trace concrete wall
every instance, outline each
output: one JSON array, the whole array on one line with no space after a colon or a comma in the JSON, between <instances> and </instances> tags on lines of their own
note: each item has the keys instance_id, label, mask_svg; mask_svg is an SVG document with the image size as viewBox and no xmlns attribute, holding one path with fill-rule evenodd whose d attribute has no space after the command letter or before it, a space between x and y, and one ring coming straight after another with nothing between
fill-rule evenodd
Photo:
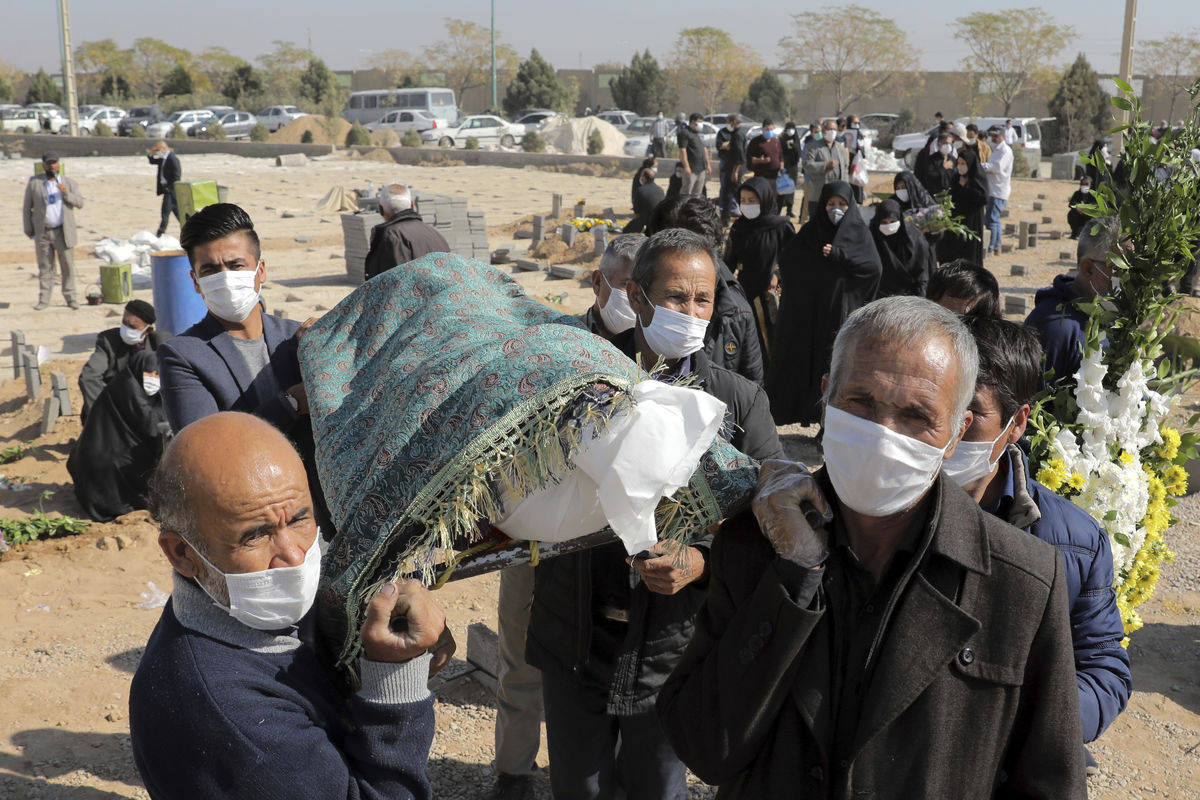
<instances>
[{"instance_id":1,"label":"concrete wall","mask_svg":"<svg viewBox=\"0 0 1200 800\"><path fill-rule=\"evenodd\" d=\"M47 134L0 134L0 144L7 152L18 152L27 157L38 158L43 151L52 150L64 157L138 155L144 155L154 143L152 139L124 137L71 136ZM249 157L273 158L280 155L302 153L313 156L330 154L334 148L328 145L186 139L168 140L168 144L179 154L227 153Z\"/></svg>"}]
</instances>

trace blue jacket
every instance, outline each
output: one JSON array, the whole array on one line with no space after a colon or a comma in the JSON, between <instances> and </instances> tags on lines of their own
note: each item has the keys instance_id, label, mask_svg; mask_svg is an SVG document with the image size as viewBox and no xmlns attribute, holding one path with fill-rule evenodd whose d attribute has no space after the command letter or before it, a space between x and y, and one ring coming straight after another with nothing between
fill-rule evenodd
<instances>
[{"instance_id":1,"label":"blue jacket","mask_svg":"<svg viewBox=\"0 0 1200 800\"><path fill-rule=\"evenodd\" d=\"M362 687L347 697L328 677L306 637L251 629L218 608L194 583L176 574L174 591L150 637L131 684L129 700L131 745L135 764L153 800L220 798L224 800L291 800L295 798L346 798L354 800L427 800L432 794L425 770L434 731L433 698L427 687L428 654L397 665L361 660Z\"/></svg>"},{"instance_id":2,"label":"blue jacket","mask_svg":"<svg viewBox=\"0 0 1200 800\"><path fill-rule=\"evenodd\" d=\"M1054 280L1052 286L1038 291L1035 296L1035 307L1023 323L1037 330L1045 352L1045 368L1054 370L1054 381L1058 383L1064 380L1070 381L1081 365L1088 316L1074 305L1079 296L1074 289L1075 277L1070 275L1057 275Z\"/></svg>"},{"instance_id":3,"label":"blue jacket","mask_svg":"<svg viewBox=\"0 0 1200 800\"><path fill-rule=\"evenodd\" d=\"M282 391L302 381L295 333L300 323L263 313L263 331L275 380L280 390L269 396L261 396L241 354L218 319L210 314L190 328L159 346L158 353L162 395L167 418L174 433L196 420L221 411L240 411L257 415L287 434L300 418L284 398Z\"/></svg>"},{"instance_id":4,"label":"blue jacket","mask_svg":"<svg viewBox=\"0 0 1200 800\"><path fill-rule=\"evenodd\" d=\"M1126 707L1132 688L1129 655L1120 645L1124 631L1113 588L1114 566L1108 537L1093 518L1073 503L1032 479L1027 456L1014 444L1006 451L1005 486L998 508L990 509L995 515L1051 544L1061 552L1065 562L1073 643L1084 743L1095 740Z\"/></svg>"}]
</instances>

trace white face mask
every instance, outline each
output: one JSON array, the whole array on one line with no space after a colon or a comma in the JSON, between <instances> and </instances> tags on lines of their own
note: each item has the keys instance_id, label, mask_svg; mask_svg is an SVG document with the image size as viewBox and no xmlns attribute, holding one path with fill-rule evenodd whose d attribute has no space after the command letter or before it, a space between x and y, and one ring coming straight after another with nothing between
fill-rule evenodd
<instances>
[{"instance_id":1,"label":"white face mask","mask_svg":"<svg viewBox=\"0 0 1200 800\"><path fill-rule=\"evenodd\" d=\"M636 316L630 305L626 291L614 287L601 272L602 277L610 290L609 298L605 305L600 306L600 314L606 328L614 334L626 331L633 327L636 320Z\"/></svg>"},{"instance_id":2,"label":"white face mask","mask_svg":"<svg viewBox=\"0 0 1200 800\"><path fill-rule=\"evenodd\" d=\"M640 316L637 321L642 330L647 345L656 353L666 359L680 359L699 351L703 346L705 334L709 325L708 321L654 304L654 315L651 324L647 326L641 323ZM643 294L648 304L650 300L643 289ZM654 365L643 365L648 369Z\"/></svg>"},{"instance_id":3,"label":"white face mask","mask_svg":"<svg viewBox=\"0 0 1200 800\"><path fill-rule=\"evenodd\" d=\"M148 329L149 328L137 329L121 323L119 330L119 334L122 341L129 346L135 346L140 344Z\"/></svg>"},{"instance_id":4,"label":"white face mask","mask_svg":"<svg viewBox=\"0 0 1200 800\"><path fill-rule=\"evenodd\" d=\"M755 219L760 216L761 208L760 204L742 204L740 208L741 212L741 215L747 219Z\"/></svg>"},{"instance_id":5,"label":"white face mask","mask_svg":"<svg viewBox=\"0 0 1200 800\"><path fill-rule=\"evenodd\" d=\"M841 502L858 513L874 517L887 517L912 507L931 486L942 463L944 452L950 445L940 449L828 405L825 410L823 444L826 469Z\"/></svg>"},{"instance_id":6,"label":"white face mask","mask_svg":"<svg viewBox=\"0 0 1200 800\"><path fill-rule=\"evenodd\" d=\"M212 572L224 578L229 598L228 608L213 598L214 602L238 621L256 630L278 630L296 625L314 604L319 582L322 538L318 529L313 543L307 551L303 562L298 566L276 568L247 573L223 573L202 555L194 551ZM197 581L208 595L213 596L201 582Z\"/></svg>"},{"instance_id":7,"label":"white face mask","mask_svg":"<svg viewBox=\"0 0 1200 800\"><path fill-rule=\"evenodd\" d=\"M939 146L939 150L942 155L949 156L953 151L953 147L949 144L943 144Z\"/></svg>"},{"instance_id":8,"label":"white face mask","mask_svg":"<svg viewBox=\"0 0 1200 800\"><path fill-rule=\"evenodd\" d=\"M891 236L895 234L899 231L901 224L899 220L888 223L882 223L879 225L879 229L882 234L886 236Z\"/></svg>"},{"instance_id":9,"label":"white face mask","mask_svg":"<svg viewBox=\"0 0 1200 800\"><path fill-rule=\"evenodd\" d=\"M215 316L227 322L240 323L246 320L258 303L260 293L254 288L258 272L257 266L254 270L226 270L198 278L197 282L206 305Z\"/></svg>"},{"instance_id":10,"label":"white face mask","mask_svg":"<svg viewBox=\"0 0 1200 800\"><path fill-rule=\"evenodd\" d=\"M969 170L968 166L964 164L959 164L961 165L957 165L957 170L958 174L963 176L967 175Z\"/></svg>"},{"instance_id":11,"label":"white face mask","mask_svg":"<svg viewBox=\"0 0 1200 800\"><path fill-rule=\"evenodd\" d=\"M833 224L838 225L842 220L846 212L846 207L835 206L827 209L827 215Z\"/></svg>"},{"instance_id":12,"label":"white face mask","mask_svg":"<svg viewBox=\"0 0 1200 800\"><path fill-rule=\"evenodd\" d=\"M960 140L955 140L951 145L954 152L958 152L964 146L964 142Z\"/></svg>"},{"instance_id":13,"label":"white face mask","mask_svg":"<svg viewBox=\"0 0 1200 800\"><path fill-rule=\"evenodd\" d=\"M995 469L999 456L993 462L992 455L994 447L1007 433L1013 421L1011 417L999 435L990 442L976 442L960 441L954 453L946 461L943 468L945 475L961 486L967 486L990 474Z\"/></svg>"},{"instance_id":14,"label":"white face mask","mask_svg":"<svg viewBox=\"0 0 1200 800\"><path fill-rule=\"evenodd\" d=\"M909 191L905 188L895 190L895 196L898 201L903 202L907 202L909 199Z\"/></svg>"},{"instance_id":15,"label":"white face mask","mask_svg":"<svg viewBox=\"0 0 1200 800\"><path fill-rule=\"evenodd\" d=\"M142 383L145 393L149 396L153 396L159 393L160 389L160 380L159 376L154 376L143 374Z\"/></svg>"},{"instance_id":16,"label":"white face mask","mask_svg":"<svg viewBox=\"0 0 1200 800\"><path fill-rule=\"evenodd\" d=\"M1090 186L1081 186L1080 188L1080 192L1085 195L1091 194L1090 193Z\"/></svg>"},{"instance_id":17,"label":"white face mask","mask_svg":"<svg viewBox=\"0 0 1200 800\"><path fill-rule=\"evenodd\" d=\"M826 130L822 133L824 141L829 142L833 142L836 137L836 131L832 130Z\"/></svg>"}]
</instances>

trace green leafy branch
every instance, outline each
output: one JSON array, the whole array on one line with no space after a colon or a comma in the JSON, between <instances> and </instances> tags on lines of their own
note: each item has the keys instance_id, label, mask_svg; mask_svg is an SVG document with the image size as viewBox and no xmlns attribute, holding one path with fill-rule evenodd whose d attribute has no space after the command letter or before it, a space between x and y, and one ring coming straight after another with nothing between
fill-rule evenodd
<instances>
[{"instance_id":1,"label":"green leafy branch","mask_svg":"<svg viewBox=\"0 0 1200 800\"><path fill-rule=\"evenodd\" d=\"M64 535L73 535L87 530L91 523L87 520L61 515L51 516L43 510L43 503L55 494L49 489L42 493L36 511L27 517L19 519L0 519L0 539L10 545L16 545L39 539L46 539Z\"/></svg>"}]
</instances>

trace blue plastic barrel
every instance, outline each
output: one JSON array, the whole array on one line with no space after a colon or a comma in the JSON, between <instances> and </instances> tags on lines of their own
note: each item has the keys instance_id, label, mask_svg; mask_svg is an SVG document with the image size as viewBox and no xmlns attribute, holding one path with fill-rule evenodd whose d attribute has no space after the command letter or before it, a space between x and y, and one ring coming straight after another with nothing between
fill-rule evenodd
<instances>
[{"instance_id":1,"label":"blue plastic barrel","mask_svg":"<svg viewBox=\"0 0 1200 800\"><path fill-rule=\"evenodd\" d=\"M172 335L177 335L202 319L207 313L207 308L201 296L195 289L190 273L190 264L185 250L159 251L151 254L152 270L153 298L157 319L156 328Z\"/></svg>"}]
</instances>

